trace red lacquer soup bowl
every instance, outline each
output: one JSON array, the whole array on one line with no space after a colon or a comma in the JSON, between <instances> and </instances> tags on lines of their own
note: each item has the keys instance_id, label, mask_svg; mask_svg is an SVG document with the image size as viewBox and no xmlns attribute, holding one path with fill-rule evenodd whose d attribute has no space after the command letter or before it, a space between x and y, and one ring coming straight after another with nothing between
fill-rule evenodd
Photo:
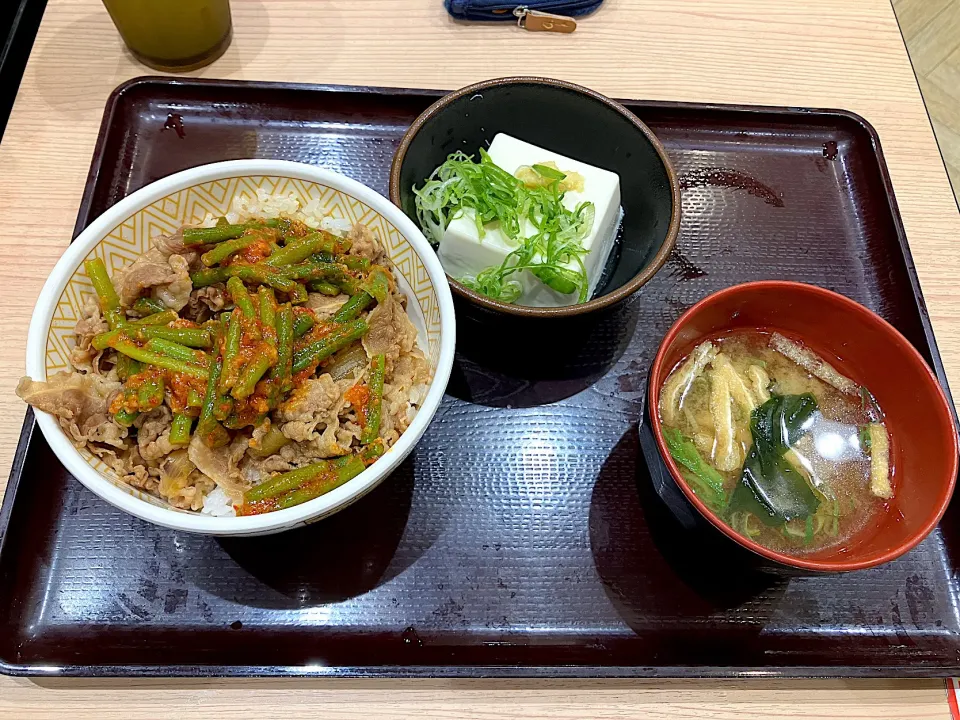
<instances>
[{"instance_id":1,"label":"red lacquer soup bowl","mask_svg":"<svg viewBox=\"0 0 960 720\"><path fill-rule=\"evenodd\" d=\"M794 282L764 281L735 286L706 297L683 314L667 333L654 360L649 379L649 404L652 428L660 452L672 476L684 495L713 526L742 546L770 560L793 567L817 571L847 571L871 567L893 560L916 546L936 527L953 494L958 467L958 439L952 409L939 382L917 350L891 325L872 312L844 296L813 286ZM699 342L733 330L775 330L800 341L873 394L884 414L889 436L895 495L876 519L841 545L813 553L794 556L765 548L730 528L700 500L684 479L666 447L658 411L660 390L669 373Z\"/></svg>"}]
</instances>

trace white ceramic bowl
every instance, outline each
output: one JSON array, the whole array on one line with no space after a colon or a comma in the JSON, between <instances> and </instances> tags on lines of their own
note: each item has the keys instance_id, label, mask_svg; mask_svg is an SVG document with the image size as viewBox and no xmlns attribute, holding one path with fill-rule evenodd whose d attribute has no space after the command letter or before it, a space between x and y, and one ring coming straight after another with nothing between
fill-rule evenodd
<instances>
[{"instance_id":1,"label":"white ceramic bowl","mask_svg":"<svg viewBox=\"0 0 960 720\"><path fill-rule=\"evenodd\" d=\"M171 508L164 502L121 481L110 468L86 451L75 448L52 415L37 411L37 421L56 456L79 481L109 503L149 522L174 529L213 535L254 535L278 532L321 519L347 506L377 486L414 448L439 406L451 371L455 341L454 309L445 274L432 248L416 226L386 198L355 181L328 170L292 162L268 160L240 160L201 166L158 180L123 199L90 224L68 248L44 285L32 318L27 345L27 374L38 381L69 367L68 354L79 309L93 290L82 264L87 257L101 256L111 273L129 263L147 247L150 237L175 231L181 224L202 222L207 213L225 215L235 194L254 196L260 187L272 193L294 194L303 203L319 198L321 208L334 216L366 224L377 234L394 264L400 287L408 299L408 313L419 334L419 343L431 363L434 375L425 399L410 426L384 456L351 481L325 495L295 507L260 515L241 517L215 517Z\"/></svg>"}]
</instances>

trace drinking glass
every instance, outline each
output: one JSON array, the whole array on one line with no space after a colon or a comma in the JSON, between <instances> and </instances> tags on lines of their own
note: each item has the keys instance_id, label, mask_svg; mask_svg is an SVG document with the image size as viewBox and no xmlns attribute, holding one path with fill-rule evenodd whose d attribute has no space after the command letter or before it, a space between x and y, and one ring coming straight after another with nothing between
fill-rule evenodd
<instances>
[{"instance_id":1,"label":"drinking glass","mask_svg":"<svg viewBox=\"0 0 960 720\"><path fill-rule=\"evenodd\" d=\"M229 0L102 0L121 36L133 55L141 62L156 69L171 71L184 71L201 67L217 59L230 44L232 27Z\"/></svg>"}]
</instances>

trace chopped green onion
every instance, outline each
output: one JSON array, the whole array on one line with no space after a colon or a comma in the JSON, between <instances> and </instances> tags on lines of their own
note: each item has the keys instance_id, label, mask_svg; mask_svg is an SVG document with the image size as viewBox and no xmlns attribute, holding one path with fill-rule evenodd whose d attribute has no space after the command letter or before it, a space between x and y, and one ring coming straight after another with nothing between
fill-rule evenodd
<instances>
[{"instance_id":1,"label":"chopped green onion","mask_svg":"<svg viewBox=\"0 0 960 720\"><path fill-rule=\"evenodd\" d=\"M566 174L554 168L541 164L535 164L531 166L537 173L546 178L553 180L562 180L566 178Z\"/></svg>"},{"instance_id":2,"label":"chopped green onion","mask_svg":"<svg viewBox=\"0 0 960 720\"><path fill-rule=\"evenodd\" d=\"M424 232L433 243L438 244L450 222L468 209L474 211L479 237L483 238L486 224L496 221L502 233L517 246L499 265L485 269L476 275L457 278L460 282L476 292L504 302L516 302L523 289L514 274L527 269L542 282L558 292L577 295L579 303L587 300L588 280L583 260L588 251L583 247L583 240L594 226L595 208L591 202L581 203L573 211L562 205L563 195L557 182L541 187L527 187L519 180L494 164L487 153L481 149L479 162L461 152L454 153L435 171L421 188L414 187L418 220ZM545 177L562 180L565 174L547 166L537 165L533 168ZM524 230L529 223L536 229L532 236L524 238Z\"/></svg>"}]
</instances>

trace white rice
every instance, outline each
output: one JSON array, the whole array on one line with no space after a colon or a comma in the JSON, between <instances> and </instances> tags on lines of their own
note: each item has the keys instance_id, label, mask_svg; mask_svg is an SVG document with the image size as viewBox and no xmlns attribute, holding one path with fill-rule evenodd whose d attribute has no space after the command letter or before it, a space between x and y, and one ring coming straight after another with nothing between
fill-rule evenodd
<instances>
[{"instance_id":1,"label":"white rice","mask_svg":"<svg viewBox=\"0 0 960 720\"><path fill-rule=\"evenodd\" d=\"M205 496L201 513L217 517L226 517L235 516L235 511L232 502L225 492L219 486Z\"/></svg>"},{"instance_id":2,"label":"white rice","mask_svg":"<svg viewBox=\"0 0 960 720\"><path fill-rule=\"evenodd\" d=\"M256 199L240 196L233 197L230 209L225 216L229 223L238 223L254 217L261 218L274 218L282 216L301 220L309 227L322 230L343 237L352 229L352 224L348 219L336 217L325 212L320 204L320 199L312 198L302 209L298 198L292 193L286 195L272 194L260 187ZM200 226L204 227L213 227L219 218L208 212Z\"/></svg>"},{"instance_id":3,"label":"white rice","mask_svg":"<svg viewBox=\"0 0 960 720\"><path fill-rule=\"evenodd\" d=\"M337 235L342 237L348 234L352 227L351 223L348 220L331 216L325 216L320 221L319 225L321 229L332 234Z\"/></svg>"},{"instance_id":4,"label":"white rice","mask_svg":"<svg viewBox=\"0 0 960 720\"><path fill-rule=\"evenodd\" d=\"M421 383L412 386L409 391L409 405L406 411L406 415L408 422L412 422L424 400L425 400L429 386Z\"/></svg>"},{"instance_id":5,"label":"white rice","mask_svg":"<svg viewBox=\"0 0 960 720\"><path fill-rule=\"evenodd\" d=\"M299 212L300 204L295 195L291 193L287 195L272 194L263 189L258 187L256 200L243 196L235 196L232 201L231 208L226 217L232 224L253 217L277 218L282 215L293 216Z\"/></svg>"}]
</instances>

